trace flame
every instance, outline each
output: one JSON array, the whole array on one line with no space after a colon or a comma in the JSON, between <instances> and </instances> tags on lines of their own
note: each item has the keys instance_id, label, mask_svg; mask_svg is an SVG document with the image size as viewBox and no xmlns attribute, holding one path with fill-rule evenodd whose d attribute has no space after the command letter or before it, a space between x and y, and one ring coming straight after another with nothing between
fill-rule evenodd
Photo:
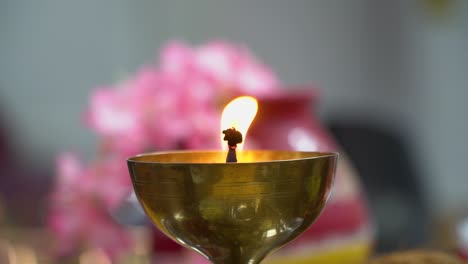
<instances>
[{"instance_id":1,"label":"flame","mask_svg":"<svg viewBox=\"0 0 468 264\"><path fill-rule=\"evenodd\" d=\"M237 150L242 150L245 142L247 132L250 126L256 115L258 108L258 104L256 99L250 96L243 96L236 98L226 105L222 113L221 120L221 129L223 130L234 127L237 130L243 135L243 143L237 145ZM224 136L221 132L221 143L223 150L227 150L227 143L223 139Z\"/></svg>"}]
</instances>

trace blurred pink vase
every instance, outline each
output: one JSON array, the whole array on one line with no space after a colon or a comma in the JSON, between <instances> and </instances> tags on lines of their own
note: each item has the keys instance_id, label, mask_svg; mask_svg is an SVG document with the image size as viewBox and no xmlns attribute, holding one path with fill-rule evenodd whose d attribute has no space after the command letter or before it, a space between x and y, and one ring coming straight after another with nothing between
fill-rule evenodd
<instances>
[{"instance_id":1,"label":"blurred pink vase","mask_svg":"<svg viewBox=\"0 0 468 264\"><path fill-rule=\"evenodd\" d=\"M322 213L313 225L301 236L268 258L266 263L363 263L370 252L374 236L372 223L370 217L365 196L360 186L358 176L351 166L350 162L331 136L313 113L318 97L313 89L306 87L295 92L274 95L267 97L259 98L259 108L258 113L246 137L246 143L250 142L250 147L258 149L275 149L305 151L340 151L340 160L338 165L336 177L331 197Z\"/></svg>"},{"instance_id":2,"label":"blurred pink vase","mask_svg":"<svg viewBox=\"0 0 468 264\"><path fill-rule=\"evenodd\" d=\"M361 188L356 174L345 155L339 148L331 136L321 124L312 111L318 99L315 91L307 87L297 92L292 92L259 97L259 111L246 137L246 148L255 149L275 149L305 151L340 151L340 160L331 198L317 221L301 236L266 259L264 263L287 263L296 264L305 263L350 264L364 263L371 251L374 235L374 230L370 217L365 196ZM194 253L183 252L184 259L178 263L203 264L209 264L207 260ZM159 245L159 249L176 250L175 248L166 248L171 244L166 244L167 240L163 238L154 245Z\"/></svg>"}]
</instances>

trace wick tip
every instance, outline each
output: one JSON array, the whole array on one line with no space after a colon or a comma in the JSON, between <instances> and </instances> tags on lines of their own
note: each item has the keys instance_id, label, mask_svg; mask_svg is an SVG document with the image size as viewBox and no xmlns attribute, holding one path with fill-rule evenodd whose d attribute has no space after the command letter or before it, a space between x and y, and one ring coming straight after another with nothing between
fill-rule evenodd
<instances>
[{"instance_id":1,"label":"wick tip","mask_svg":"<svg viewBox=\"0 0 468 264\"><path fill-rule=\"evenodd\" d=\"M221 132L225 135L223 139L223 140L228 142L229 147L236 147L236 145L242 143L243 139L242 134L234 128L231 128L224 130Z\"/></svg>"}]
</instances>

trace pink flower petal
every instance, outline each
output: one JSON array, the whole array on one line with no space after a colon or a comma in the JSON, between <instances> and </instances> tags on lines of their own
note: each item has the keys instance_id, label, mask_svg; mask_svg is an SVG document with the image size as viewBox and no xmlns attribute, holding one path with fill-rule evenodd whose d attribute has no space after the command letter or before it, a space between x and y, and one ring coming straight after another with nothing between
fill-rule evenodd
<instances>
[{"instance_id":1,"label":"pink flower petal","mask_svg":"<svg viewBox=\"0 0 468 264\"><path fill-rule=\"evenodd\" d=\"M170 42L164 46L161 52L160 66L163 71L170 73L177 74L183 71L191 65L193 57L192 49L185 44L181 42L174 41Z\"/></svg>"},{"instance_id":2,"label":"pink flower petal","mask_svg":"<svg viewBox=\"0 0 468 264\"><path fill-rule=\"evenodd\" d=\"M247 64L239 69L237 77L238 85L241 90L246 94L257 95L257 96L266 95L277 92L278 82L276 78L272 73L272 72L258 64Z\"/></svg>"},{"instance_id":3,"label":"pink flower petal","mask_svg":"<svg viewBox=\"0 0 468 264\"><path fill-rule=\"evenodd\" d=\"M58 156L56 161L57 165L58 184L63 186L70 185L76 183L81 172L82 168L81 163L75 154L69 153L63 153Z\"/></svg>"},{"instance_id":4,"label":"pink flower petal","mask_svg":"<svg viewBox=\"0 0 468 264\"><path fill-rule=\"evenodd\" d=\"M237 70L238 63L242 57L242 52L241 52L233 46L225 42L218 41L220 42L214 42L200 47L197 51L195 57L195 64L198 69L213 77L222 84L228 84L234 81Z\"/></svg>"}]
</instances>

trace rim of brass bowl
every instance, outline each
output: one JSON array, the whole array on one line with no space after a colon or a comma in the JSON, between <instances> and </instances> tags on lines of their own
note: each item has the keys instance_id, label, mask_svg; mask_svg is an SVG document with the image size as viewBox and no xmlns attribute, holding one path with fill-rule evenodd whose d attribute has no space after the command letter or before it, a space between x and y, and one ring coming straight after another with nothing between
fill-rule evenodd
<instances>
[{"instance_id":1,"label":"rim of brass bowl","mask_svg":"<svg viewBox=\"0 0 468 264\"><path fill-rule=\"evenodd\" d=\"M283 150L246 150L238 151L237 155L239 161L235 163L226 163L225 159L228 151L214 150L193 150L176 150L172 151L151 152L139 154L128 158L127 162L131 163L146 164L204 164L217 165L221 164L225 165L248 164L257 164L281 162L285 162L326 158L332 157L336 158L340 157L338 152L301 151ZM255 161L241 161L246 158L248 159L255 158ZM212 159L214 161L203 161L208 158Z\"/></svg>"}]
</instances>

